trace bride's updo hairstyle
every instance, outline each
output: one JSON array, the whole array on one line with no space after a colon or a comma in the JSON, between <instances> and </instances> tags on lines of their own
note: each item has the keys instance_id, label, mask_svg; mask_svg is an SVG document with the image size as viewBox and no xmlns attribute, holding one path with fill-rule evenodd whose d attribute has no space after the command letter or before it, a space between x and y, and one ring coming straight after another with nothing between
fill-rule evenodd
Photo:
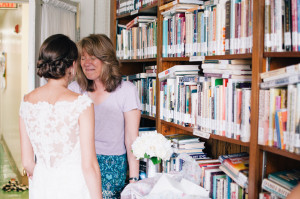
<instances>
[{"instance_id":1,"label":"bride's updo hairstyle","mask_svg":"<svg viewBox=\"0 0 300 199\"><path fill-rule=\"evenodd\" d=\"M56 34L47 38L43 43L40 49L39 53L39 57L37 63L37 75L41 77L52 79L59 79L65 76L66 69L72 66L74 61L77 61L78 57L78 50L75 43L68 37L62 34Z\"/></svg>"}]
</instances>

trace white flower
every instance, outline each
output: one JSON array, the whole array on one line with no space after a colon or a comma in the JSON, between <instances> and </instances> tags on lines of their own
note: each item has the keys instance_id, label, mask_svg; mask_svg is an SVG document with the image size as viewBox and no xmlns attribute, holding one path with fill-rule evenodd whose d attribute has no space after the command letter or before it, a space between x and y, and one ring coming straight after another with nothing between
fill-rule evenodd
<instances>
[{"instance_id":1,"label":"white flower","mask_svg":"<svg viewBox=\"0 0 300 199\"><path fill-rule=\"evenodd\" d=\"M137 159L145 158L145 154L151 158L153 157L157 157L159 159L165 160L169 160L173 152L171 146L171 141L167 139L161 134L160 134L155 131L150 133L145 133L138 137L132 145L132 150Z\"/></svg>"}]
</instances>

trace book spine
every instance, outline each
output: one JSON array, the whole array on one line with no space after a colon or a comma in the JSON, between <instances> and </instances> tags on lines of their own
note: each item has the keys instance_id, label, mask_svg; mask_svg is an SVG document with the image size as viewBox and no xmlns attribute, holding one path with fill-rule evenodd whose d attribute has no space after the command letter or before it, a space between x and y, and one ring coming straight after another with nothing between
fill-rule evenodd
<instances>
[{"instance_id":1,"label":"book spine","mask_svg":"<svg viewBox=\"0 0 300 199\"><path fill-rule=\"evenodd\" d=\"M287 195L291 192L285 188L280 186L273 182L267 179L263 179L262 186L263 190L264 188L265 190L275 194L276 195L281 198L283 198L287 197Z\"/></svg>"}]
</instances>

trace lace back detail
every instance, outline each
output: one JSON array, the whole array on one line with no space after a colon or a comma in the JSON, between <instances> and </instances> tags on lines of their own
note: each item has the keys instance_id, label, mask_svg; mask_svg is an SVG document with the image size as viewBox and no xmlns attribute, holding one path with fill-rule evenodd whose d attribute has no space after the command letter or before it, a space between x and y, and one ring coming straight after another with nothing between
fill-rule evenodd
<instances>
[{"instance_id":1,"label":"lace back detail","mask_svg":"<svg viewBox=\"0 0 300 199\"><path fill-rule=\"evenodd\" d=\"M33 147L38 163L41 163L48 167L54 167L58 166L63 162L68 161L80 157L79 134L79 129L78 120L80 115L86 108L92 104L92 100L86 95L81 95L76 100L71 102L65 101L59 101L53 105L46 102L39 102L35 104L22 101L20 109L20 115L24 120L27 132Z\"/></svg>"}]
</instances>

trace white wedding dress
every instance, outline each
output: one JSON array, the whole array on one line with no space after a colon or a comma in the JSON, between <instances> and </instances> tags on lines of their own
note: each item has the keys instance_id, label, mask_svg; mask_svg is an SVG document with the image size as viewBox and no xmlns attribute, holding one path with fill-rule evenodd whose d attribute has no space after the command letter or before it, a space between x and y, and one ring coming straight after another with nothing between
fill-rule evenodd
<instances>
[{"instance_id":1,"label":"white wedding dress","mask_svg":"<svg viewBox=\"0 0 300 199\"><path fill-rule=\"evenodd\" d=\"M36 158L36 165L34 171L32 180L30 181L29 196L30 199L89 199L90 197L83 174L81 166L81 157L78 120L80 115L92 102L90 98L85 95L81 95L74 102L62 101L57 102L53 105L46 102L39 102L35 104L22 101L20 108L20 115L24 120L27 132L31 142Z\"/></svg>"}]
</instances>

